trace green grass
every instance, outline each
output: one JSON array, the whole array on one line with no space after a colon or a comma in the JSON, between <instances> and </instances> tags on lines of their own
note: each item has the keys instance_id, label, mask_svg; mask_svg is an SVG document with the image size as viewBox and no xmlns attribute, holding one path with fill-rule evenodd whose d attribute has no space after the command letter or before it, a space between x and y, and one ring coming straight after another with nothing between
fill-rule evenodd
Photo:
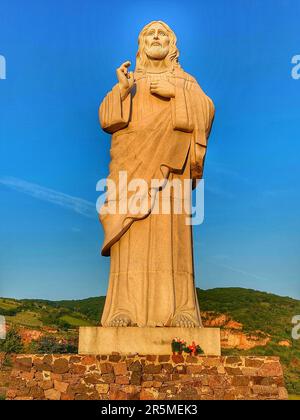
<instances>
[{"instance_id":1,"label":"green grass","mask_svg":"<svg viewBox=\"0 0 300 420\"><path fill-rule=\"evenodd\" d=\"M8 316L6 317L8 321L13 322L11 323L16 324L27 327L41 327L43 324L41 320L39 318L37 313L28 311L20 312L19 312L14 316Z\"/></svg>"},{"instance_id":2,"label":"green grass","mask_svg":"<svg viewBox=\"0 0 300 420\"><path fill-rule=\"evenodd\" d=\"M66 315L62 317L59 319L67 323L71 326L77 327L82 326L87 326L91 325L91 321L84 319L68 315Z\"/></svg>"},{"instance_id":3,"label":"green grass","mask_svg":"<svg viewBox=\"0 0 300 420\"><path fill-rule=\"evenodd\" d=\"M2 309L6 310L15 309L19 307L20 305L20 303L19 303L14 300L2 298L0 298L0 310Z\"/></svg>"},{"instance_id":4,"label":"green grass","mask_svg":"<svg viewBox=\"0 0 300 420\"><path fill-rule=\"evenodd\" d=\"M289 394L289 400L300 400L300 395L297 395Z\"/></svg>"},{"instance_id":5,"label":"green grass","mask_svg":"<svg viewBox=\"0 0 300 420\"><path fill-rule=\"evenodd\" d=\"M103 310L105 301L105 297L95 297L82 300L76 300L51 302L53 306L62 307L66 308L74 313L79 313L85 315L90 321L94 322L99 323Z\"/></svg>"}]
</instances>

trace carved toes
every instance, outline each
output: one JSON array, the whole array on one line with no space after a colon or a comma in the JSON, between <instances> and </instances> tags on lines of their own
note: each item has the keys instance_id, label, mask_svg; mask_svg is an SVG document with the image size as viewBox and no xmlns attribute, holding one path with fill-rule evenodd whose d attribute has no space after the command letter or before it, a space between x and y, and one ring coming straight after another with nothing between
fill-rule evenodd
<instances>
[{"instance_id":1,"label":"carved toes","mask_svg":"<svg viewBox=\"0 0 300 420\"><path fill-rule=\"evenodd\" d=\"M172 324L176 327L187 328L194 328L195 326L194 322L188 317L184 315L178 315L175 319Z\"/></svg>"},{"instance_id":2,"label":"carved toes","mask_svg":"<svg viewBox=\"0 0 300 420\"><path fill-rule=\"evenodd\" d=\"M130 326L131 322L131 320L126 316L117 316L110 322L109 326L112 327L125 327Z\"/></svg>"}]
</instances>

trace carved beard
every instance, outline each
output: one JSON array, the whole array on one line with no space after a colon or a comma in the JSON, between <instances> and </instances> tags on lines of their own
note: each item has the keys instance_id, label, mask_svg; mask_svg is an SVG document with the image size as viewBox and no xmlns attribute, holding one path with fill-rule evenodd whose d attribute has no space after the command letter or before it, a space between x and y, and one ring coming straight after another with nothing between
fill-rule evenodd
<instances>
[{"instance_id":1,"label":"carved beard","mask_svg":"<svg viewBox=\"0 0 300 420\"><path fill-rule=\"evenodd\" d=\"M148 58L151 59L158 60L162 60L166 58L169 52L169 46L164 47L160 46L151 46L145 48L145 52Z\"/></svg>"}]
</instances>

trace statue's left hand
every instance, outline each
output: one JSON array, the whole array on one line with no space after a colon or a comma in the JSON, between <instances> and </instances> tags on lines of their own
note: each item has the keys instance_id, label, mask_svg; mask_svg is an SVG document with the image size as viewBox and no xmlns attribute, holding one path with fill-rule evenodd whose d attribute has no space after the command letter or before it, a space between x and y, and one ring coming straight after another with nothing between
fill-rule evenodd
<instances>
[{"instance_id":1,"label":"statue's left hand","mask_svg":"<svg viewBox=\"0 0 300 420\"><path fill-rule=\"evenodd\" d=\"M152 81L150 85L150 90L151 94L155 94L166 98L174 98L175 96L175 86L170 82L166 80L155 80L157 81Z\"/></svg>"}]
</instances>

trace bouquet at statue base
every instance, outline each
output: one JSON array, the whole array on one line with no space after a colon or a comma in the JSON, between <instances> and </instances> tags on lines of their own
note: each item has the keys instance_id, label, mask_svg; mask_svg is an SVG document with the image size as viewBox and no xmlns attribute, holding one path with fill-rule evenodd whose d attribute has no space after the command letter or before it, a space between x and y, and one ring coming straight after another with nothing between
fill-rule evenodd
<instances>
[{"instance_id":1,"label":"bouquet at statue base","mask_svg":"<svg viewBox=\"0 0 300 420\"><path fill-rule=\"evenodd\" d=\"M178 354L187 353L194 356L204 354L202 348L193 341L191 345L187 345L186 341L176 337L177 338L174 338L171 345L173 354Z\"/></svg>"}]
</instances>

